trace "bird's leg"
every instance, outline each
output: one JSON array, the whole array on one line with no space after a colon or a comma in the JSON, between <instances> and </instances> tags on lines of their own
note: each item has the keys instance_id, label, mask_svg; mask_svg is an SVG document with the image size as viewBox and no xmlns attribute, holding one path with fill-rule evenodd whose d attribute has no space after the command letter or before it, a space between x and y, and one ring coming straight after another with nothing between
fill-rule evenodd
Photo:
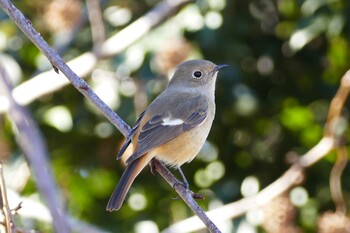
<instances>
[{"instance_id":1,"label":"bird's leg","mask_svg":"<svg viewBox=\"0 0 350 233\"><path fill-rule=\"evenodd\" d=\"M189 184L183 172L179 166L178 168L179 172L182 177L183 181L181 182L179 181L173 185L173 189L174 188L178 185L179 185L183 186L186 190L186 191L190 192L191 196L196 199L200 199L203 200L205 199L203 195L196 193L195 193L189 189ZM155 176L156 168L154 161L157 159L153 158L150 162L149 164L151 173ZM172 198L175 200L179 198L180 197L175 197L177 198ZM159 162L161 162L160 160Z\"/></svg>"},{"instance_id":2,"label":"bird's leg","mask_svg":"<svg viewBox=\"0 0 350 233\"><path fill-rule=\"evenodd\" d=\"M183 187L187 189L189 189L189 184L181 168L182 167L178 167L178 170L181 176L183 181L182 182Z\"/></svg>"},{"instance_id":3,"label":"bird's leg","mask_svg":"<svg viewBox=\"0 0 350 233\"><path fill-rule=\"evenodd\" d=\"M155 175L156 171L156 168L154 162L154 158L150 161L149 165L150 167L150 171L152 175Z\"/></svg>"},{"instance_id":4,"label":"bird's leg","mask_svg":"<svg viewBox=\"0 0 350 233\"><path fill-rule=\"evenodd\" d=\"M189 183L186 178L181 168L182 167L178 167L178 170L183 180L182 183L178 183L178 185L182 185L186 190L190 192L192 197L196 199L199 199L203 200L205 199L203 195L196 193L195 193L189 189ZM176 183L174 186L177 185Z\"/></svg>"}]
</instances>

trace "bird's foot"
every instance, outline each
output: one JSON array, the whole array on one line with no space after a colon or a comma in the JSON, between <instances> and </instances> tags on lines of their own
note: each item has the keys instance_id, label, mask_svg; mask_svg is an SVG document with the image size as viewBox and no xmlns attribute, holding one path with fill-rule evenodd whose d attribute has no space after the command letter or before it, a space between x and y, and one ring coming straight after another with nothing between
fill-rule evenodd
<instances>
[{"instance_id":1,"label":"bird's foot","mask_svg":"<svg viewBox=\"0 0 350 233\"><path fill-rule=\"evenodd\" d=\"M176 189L176 186L181 186L187 191L185 192L189 192L192 197L192 198L197 199L204 200L205 198L204 196L198 193L196 193L190 190L189 188L189 184L186 180L186 182L178 182L173 185L173 188ZM178 197L176 197L171 199L176 200L180 198Z\"/></svg>"}]
</instances>

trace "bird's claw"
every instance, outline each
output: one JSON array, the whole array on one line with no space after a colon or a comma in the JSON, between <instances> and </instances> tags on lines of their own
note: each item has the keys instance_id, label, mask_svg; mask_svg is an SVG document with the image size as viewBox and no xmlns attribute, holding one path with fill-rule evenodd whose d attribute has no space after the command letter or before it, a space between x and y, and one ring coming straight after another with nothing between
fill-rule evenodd
<instances>
[{"instance_id":1,"label":"bird's claw","mask_svg":"<svg viewBox=\"0 0 350 233\"><path fill-rule=\"evenodd\" d=\"M186 192L189 192L192 197L192 198L196 199L205 200L205 197L202 195L198 193L195 193L189 189L189 185L188 182L178 182L173 185L174 190L175 189L177 188L175 187L179 185L185 188ZM180 198L178 197L175 197L171 199L176 200Z\"/></svg>"}]
</instances>

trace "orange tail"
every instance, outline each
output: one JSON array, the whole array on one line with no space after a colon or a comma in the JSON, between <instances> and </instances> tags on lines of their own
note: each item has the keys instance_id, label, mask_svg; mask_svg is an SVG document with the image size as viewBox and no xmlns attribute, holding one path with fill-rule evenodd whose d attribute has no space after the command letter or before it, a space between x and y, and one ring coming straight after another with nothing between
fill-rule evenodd
<instances>
[{"instance_id":1,"label":"orange tail","mask_svg":"<svg viewBox=\"0 0 350 233\"><path fill-rule=\"evenodd\" d=\"M129 190L132 184L136 177L148 163L149 162L151 158L148 158L147 154L135 160L127 166L117 186L113 192L110 198L106 208L107 211L116 211L120 209Z\"/></svg>"}]
</instances>

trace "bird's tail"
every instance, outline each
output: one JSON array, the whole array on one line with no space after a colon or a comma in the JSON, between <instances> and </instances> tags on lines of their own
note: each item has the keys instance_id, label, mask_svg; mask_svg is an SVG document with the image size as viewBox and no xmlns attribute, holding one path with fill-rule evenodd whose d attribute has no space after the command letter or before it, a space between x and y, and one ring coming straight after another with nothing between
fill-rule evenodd
<instances>
[{"instance_id":1,"label":"bird's tail","mask_svg":"<svg viewBox=\"0 0 350 233\"><path fill-rule=\"evenodd\" d=\"M136 177L149 162L152 159L146 154L130 163L126 168L117 186L113 192L110 198L106 208L107 211L116 211L120 209L129 190L132 184Z\"/></svg>"}]
</instances>

